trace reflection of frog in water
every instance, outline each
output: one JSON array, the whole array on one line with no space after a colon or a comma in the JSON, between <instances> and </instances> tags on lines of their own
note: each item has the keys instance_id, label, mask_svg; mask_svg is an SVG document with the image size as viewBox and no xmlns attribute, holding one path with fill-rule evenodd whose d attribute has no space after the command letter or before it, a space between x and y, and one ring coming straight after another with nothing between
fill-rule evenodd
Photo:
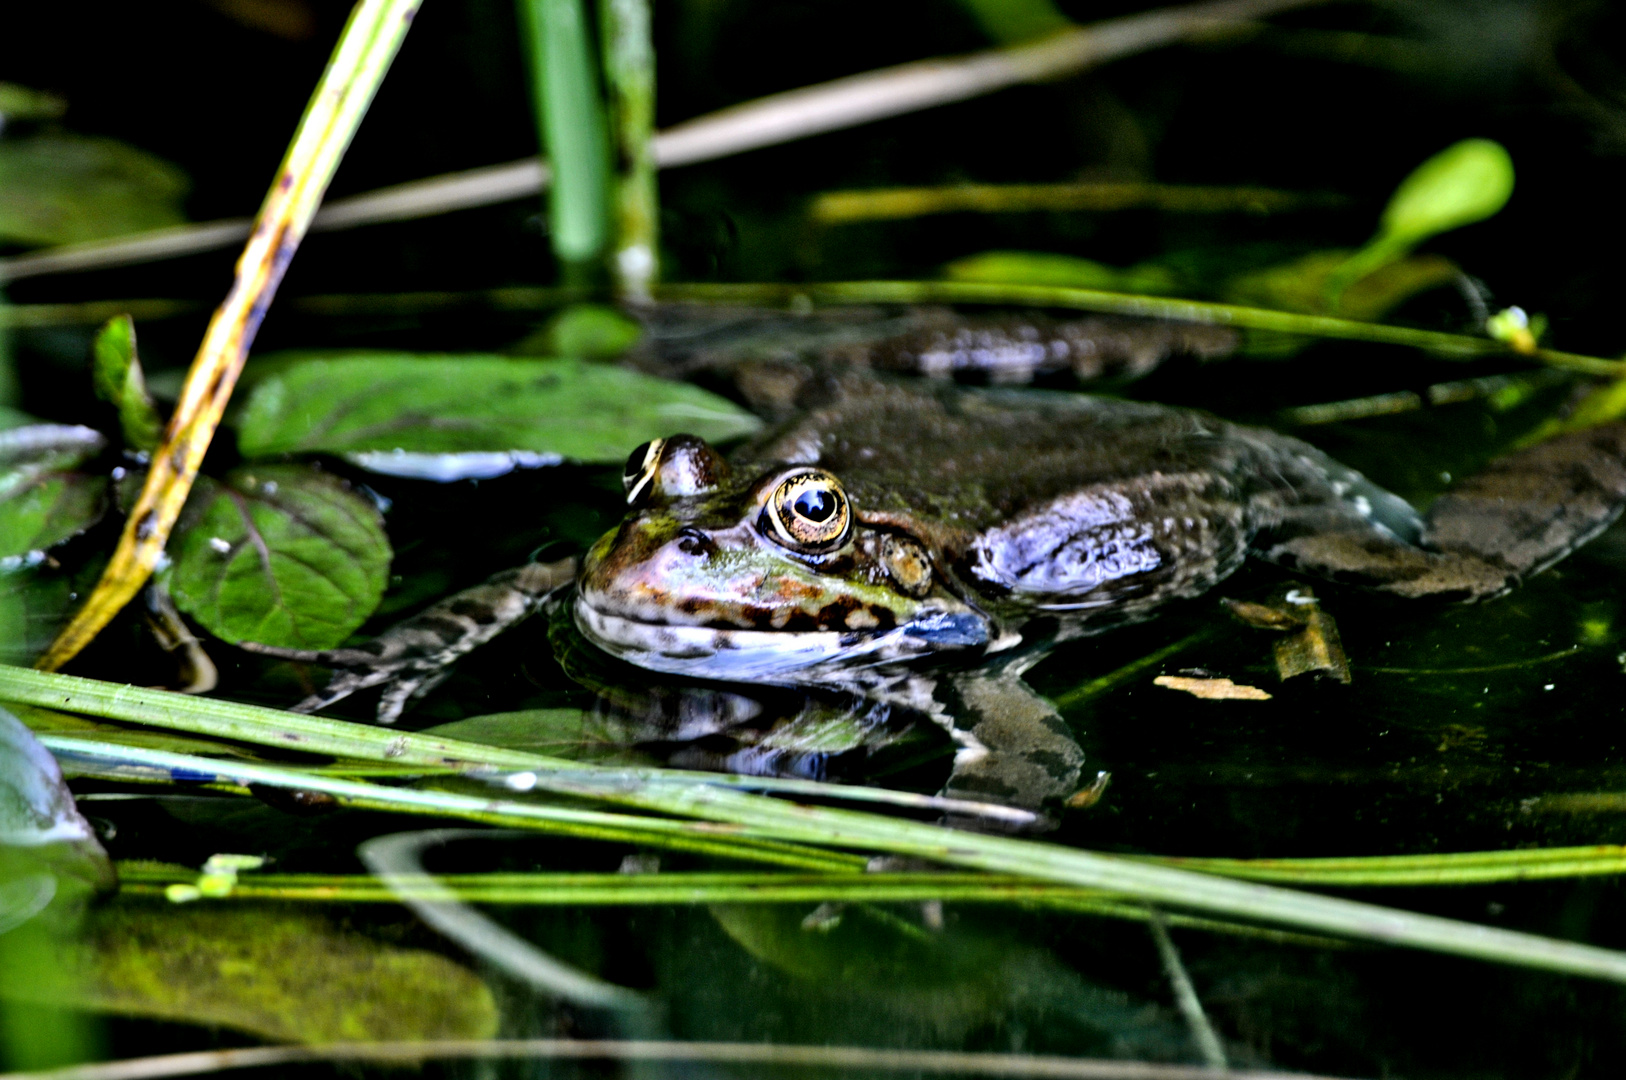
<instances>
[{"instance_id":1,"label":"reflection of frog in water","mask_svg":"<svg viewBox=\"0 0 1626 1080\"><path fill-rule=\"evenodd\" d=\"M1144 618L1165 601L1197 595L1233 572L1249 553L1293 570L1402 595L1473 601L1497 595L1566 555L1613 520L1626 496L1626 423L1569 435L1500 460L1438 499L1426 516L1300 440L1191 411L1073 394L896 381L850 365L832 373L795 372L787 420L726 459L696 437L677 435L635 449L627 463L628 514L583 559L574 606L575 625L603 650L647 669L713 680L841 687L926 712L951 730L957 758L944 794L1035 807L1072 793L1078 785L1083 755L1055 710L1018 683L1044 644ZM521 569L444 603L366 647L320 654L276 653L361 668L302 705L317 708L358 687L406 677L380 710L386 721L448 661L524 615L565 573L555 564ZM904 662L950 656L974 663L922 670Z\"/></svg>"}]
</instances>

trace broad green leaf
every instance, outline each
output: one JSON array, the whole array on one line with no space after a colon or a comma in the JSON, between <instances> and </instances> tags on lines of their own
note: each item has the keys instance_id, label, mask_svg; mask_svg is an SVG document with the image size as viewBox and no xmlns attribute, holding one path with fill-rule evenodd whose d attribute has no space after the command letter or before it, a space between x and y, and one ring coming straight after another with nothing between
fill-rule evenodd
<instances>
[{"instance_id":1,"label":"broad green leaf","mask_svg":"<svg viewBox=\"0 0 1626 1080\"><path fill-rule=\"evenodd\" d=\"M84 531L99 521L106 509L106 478L78 473L45 473L0 497L0 572L29 561L38 561L46 550Z\"/></svg>"},{"instance_id":2,"label":"broad green leaf","mask_svg":"<svg viewBox=\"0 0 1626 1080\"><path fill-rule=\"evenodd\" d=\"M73 425L27 423L0 429L0 572L17 569L22 564L41 561L46 550L94 525L105 511L106 478L66 471L102 450L105 440L94 429Z\"/></svg>"},{"instance_id":3,"label":"broad green leaf","mask_svg":"<svg viewBox=\"0 0 1626 1080\"><path fill-rule=\"evenodd\" d=\"M249 640L283 647L326 648L339 644L374 611L383 593L392 552L376 507L336 478L304 466L240 467L218 482L202 479L194 491L169 549L173 559L169 582L175 604L216 636L230 642Z\"/></svg>"},{"instance_id":4,"label":"broad green leaf","mask_svg":"<svg viewBox=\"0 0 1626 1080\"><path fill-rule=\"evenodd\" d=\"M1012 251L991 251L957 260L944 266L943 276L955 280L1084 288L1147 294L1171 294L1181 291L1182 284L1178 275L1166 267L1149 262L1123 269L1084 258L1051 253Z\"/></svg>"},{"instance_id":5,"label":"broad green leaf","mask_svg":"<svg viewBox=\"0 0 1626 1080\"><path fill-rule=\"evenodd\" d=\"M0 664L27 665L38 657L55 637L81 599L95 583L105 562L98 558L69 572L45 567L27 567L0 575Z\"/></svg>"},{"instance_id":6,"label":"broad green leaf","mask_svg":"<svg viewBox=\"0 0 1626 1080\"><path fill-rule=\"evenodd\" d=\"M97 396L117 408L125 444L131 450L150 451L159 445L162 423L146 386L137 351L134 325L130 315L120 315L108 321L96 335L93 352L93 379Z\"/></svg>"},{"instance_id":7,"label":"broad green leaf","mask_svg":"<svg viewBox=\"0 0 1626 1080\"><path fill-rule=\"evenodd\" d=\"M398 353L356 352L308 355L257 383L237 421L240 449L248 456L299 453L363 454L358 463L388 471L391 457L467 454L518 456L521 464L551 464L566 459L598 463L620 462L632 447L649 439L684 431L718 442L755 432L760 421L731 402L697 388L618 368L572 360L514 360L485 355L418 355Z\"/></svg>"},{"instance_id":8,"label":"broad green leaf","mask_svg":"<svg viewBox=\"0 0 1626 1080\"><path fill-rule=\"evenodd\" d=\"M1413 248L1434 236L1491 217L1502 209L1514 191L1514 168L1509 154L1499 143L1485 139L1469 139L1458 142L1426 160L1400 183L1384 211L1377 235L1330 275L1324 288L1329 307L1337 310L1341 294L1357 281L1381 267L1406 256Z\"/></svg>"},{"instance_id":9,"label":"broad green leaf","mask_svg":"<svg viewBox=\"0 0 1626 1080\"><path fill-rule=\"evenodd\" d=\"M0 241L36 245L56 245L89 241L182 223L185 219L180 206L189 184L184 174L171 164L119 141L55 132L24 139L0 141Z\"/></svg>"}]
</instances>

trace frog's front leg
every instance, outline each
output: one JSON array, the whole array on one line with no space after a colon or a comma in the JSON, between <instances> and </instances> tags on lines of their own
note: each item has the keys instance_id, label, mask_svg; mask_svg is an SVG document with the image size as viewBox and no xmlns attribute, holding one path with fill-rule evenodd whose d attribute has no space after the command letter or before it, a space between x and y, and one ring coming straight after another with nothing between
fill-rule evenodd
<instances>
[{"instance_id":1,"label":"frog's front leg","mask_svg":"<svg viewBox=\"0 0 1626 1080\"><path fill-rule=\"evenodd\" d=\"M1043 653L1018 655L987 667L955 673L947 679L953 698L949 711L950 733L956 744L953 772L940 793L947 797L1007 805L1039 813L1036 831L1054 828L1057 820L1043 811L1059 809L1059 804L1078 789L1085 754L1052 703L1031 689L1020 676L1043 657ZM987 820L951 818L949 824L982 832L991 827Z\"/></svg>"},{"instance_id":2,"label":"frog's front leg","mask_svg":"<svg viewBox=\"0 0 1626 1080\"><path fill-rule=\"evenodd\" d=\"M295 712L314 712L368 687L383 685L375 722L393 725L410 702L425 695L447 677L456 660L536 612L551 593L574 580L577 562L571 558L549 563L532 563L497 574L485 582L438 602L359 647L324 650L289 649L250 642L238 643L244 650L283 659L316 664L337 669L326 687L292 707Z\"/></svg>"},{"instance_id":3,"label":"frog's front leg","mask_svg":"<svg viewBox=\"0 0 1626 1080\"><path fill-rule=\"evenodd\" d=\"M1275 563L1334 580L1408 596L1473 601L1494 597L1564 558L1611 524L1626 505L1626 422L1618 422L1558 437L1493 461L1484 471L1466 479L1437 499L1425 516L1420 547L1406 544L1380 528L1352 526L1302 534L1260 545L1257 552Z\"/></svg>"}]
</instances>

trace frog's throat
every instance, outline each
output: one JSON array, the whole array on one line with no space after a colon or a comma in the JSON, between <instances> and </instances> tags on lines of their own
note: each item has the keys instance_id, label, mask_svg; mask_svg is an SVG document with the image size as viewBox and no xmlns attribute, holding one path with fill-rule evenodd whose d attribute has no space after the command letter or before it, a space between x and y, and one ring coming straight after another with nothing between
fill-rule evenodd
<instances>
[{"instance_id":1,"label":"frog's throat","mask_svg":"<svg viewBox=\"0 0 1626 1080\"><path fill-rule=\"evenodd\" d=\"M986 647L989 642L989 625L973 612L929 611L892 629L877 632L825 631L786 632L712 628L646 622L604 612L578 594L573 611L576 627L590 640L613 656L650 670L705 679L791 684L819 682L842 670L902 662L947 651Z\"/></svg>"}]
</instances>

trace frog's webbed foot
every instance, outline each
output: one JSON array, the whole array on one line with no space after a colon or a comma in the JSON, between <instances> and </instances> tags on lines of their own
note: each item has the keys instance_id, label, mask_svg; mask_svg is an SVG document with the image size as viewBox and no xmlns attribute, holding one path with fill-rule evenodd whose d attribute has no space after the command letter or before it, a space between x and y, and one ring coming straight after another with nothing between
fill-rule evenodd
<instances>
[{"instance_id":1,"label":"frog's webbed foot","mask_svg":"<svg viewBox=\"0 0 1626 1080\"><path fill-rule=\"evenodd\" d=\"M949 681L956 699L950 733L957 746L953 771L940 794L951 798L998 803L1033 811L1040 815L1028 831L1048 831L1058 823L1044 810L1055 809L1078 789L1085 755L1053 704L1026 685L1020 675L1042 657L1024 654L992 667L957 673ZM988 831L1000 825L983 819L949 817L947 824L973 831Z\"/></svg>"},{"instance_id":2,"label":"frog's webbed foot","mask_svg":"<svg viewBox=\"0 0 1626 1080\"><path fill-rule=\"evenodd\" d=\"M573 580L577 561L572 558L550 563L532 563L494 575L484 583L445 598L359 647L324 650L300 650L242 641L238 646L253 653L337 669L326 687L291 707L296 712L315 712L358 691L383 684L385 688L378 704L376 723L393 725L408 705L444 682L456 660L534 613L552 592Z\"/></svg>"},{"instance_id":3,"label":"frog's webbed foot","mask_svg":"<svg viewBox=\"0 0 1626 1080\"><path fill-rule=\"evenodd\" d=\"M1405 544L1381 529L1351 525L1322 532L1308 531L1263 547L1259 554L1275 563L1330 579L1407 596L1472 601L1494 598L1564 558L1616 520L1626 502L1626 425L1625 421L1571 433L1497 459L1441 496L1426 513L1420 548Z\"/></svg>"}]
</instances>

